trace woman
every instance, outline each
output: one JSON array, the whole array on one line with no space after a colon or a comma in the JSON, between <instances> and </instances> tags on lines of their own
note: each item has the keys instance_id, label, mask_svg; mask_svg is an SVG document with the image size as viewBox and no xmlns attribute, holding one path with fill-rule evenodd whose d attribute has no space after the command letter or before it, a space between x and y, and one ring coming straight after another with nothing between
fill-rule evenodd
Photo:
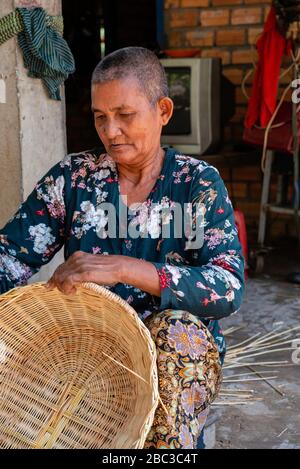
<instances>
[{"instance_id":1,"label":"woman","mask_svg":"<svg viewBox=\"0 0 300 469\"><path fill-rule=\"evenodd\" d=\"M0 232L0 293L4 292L17 285L23 284L64 245L65 262L59 266L48 283L48 288L56 288L71 295L81 281L90 281L107 286L133 306L150 331L157 347L160 394L164 405L158 407L145 447L168 448L194 448L207 416L210 403L215 399L221 384L221 366L225 351L225 345L217 320L239 310L243 291L243 260L235 226L232 207L225 186L216 169L204 162L185 156L170 148L163 149L160 144L161 132L172 116L173 104L169 97L166 77L159 61L153 53L144 48L128 47L106 56L97 66L92 76L92 109L98 134L105 147L105 152L95 150L69 155L46 174L16 214ZM183 218L191 220L184 234L178 235L177 229L183 226ZM162 236L165 227L171 228L168 236ZM124 218L128 206L132 209Z\"/></svg>"}]
</instances>

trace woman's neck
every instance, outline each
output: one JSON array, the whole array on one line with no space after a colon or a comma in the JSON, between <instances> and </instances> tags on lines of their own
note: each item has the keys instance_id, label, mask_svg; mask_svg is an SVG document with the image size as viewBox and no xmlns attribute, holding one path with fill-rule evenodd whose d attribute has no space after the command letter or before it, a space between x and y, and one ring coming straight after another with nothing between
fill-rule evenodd
<instances>
[{"instance_id":1,"label":"woman's neck","mask_svg":"<svg viewBox=\"0 0 300 469\"><path fill-rule=\"evenodd\" d=\"M163 164L165 153L163 149L160 146L146 161L144 160L140 165L136 164L130 165L117 164L119 176L119 180L124 182L127 184L137 185L141 185L145 184L150 181L157 179L161 171Z\"/></svg>"}]
</instances>

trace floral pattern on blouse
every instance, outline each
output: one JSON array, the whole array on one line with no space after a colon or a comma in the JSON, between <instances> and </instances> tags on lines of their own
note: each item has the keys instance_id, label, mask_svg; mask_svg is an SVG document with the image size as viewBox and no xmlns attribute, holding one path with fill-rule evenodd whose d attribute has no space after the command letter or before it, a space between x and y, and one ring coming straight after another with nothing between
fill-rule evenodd
<instances>
[{"instance_id":1,"label":"floral pattern on blouse","mask_svg":"<svg viewBox=\"0 0 300 469\"><path fill-rule=\"evenodd\" d=\"M111 157L97 149L69 155L52 167L36 185L32 192L15 214L0 231L0 294L16 286L25 284L30 276L37 272L41 266L49 262L62 246L66 260L75 251L80 250L97 255L118 254L140 258L153 263L157 270L160 279L161 297L156 297L130 285L118 284L109 288L130 303L144 321L153 311L161 311L169 308L188 311L200 318L213 334L222 358L225 352L225 342L217 320L236 312L240 308L244 289L244 263L234 219L233 210L226 188L217 170L206 162L183 155L173 148L167 148L161 172L146 201L137 205L137 209L127 213L124 235L124 221L121 217L122 200L120 194L117 166ZM191 221L191 227L179 238L174 235L175 218L172 210L177 204L184 208ZM109 203L116 209L116 236L109 236L106 230L109 218L101 203ZM191 241L193 235L191 229L197 227L198 220L198 229L203 229L203 245L195 248ZM134 229L139 229L140 237L131 236ZM170 237L163 236L164 228L169 228Z\"/></svg>"}]
</instances>

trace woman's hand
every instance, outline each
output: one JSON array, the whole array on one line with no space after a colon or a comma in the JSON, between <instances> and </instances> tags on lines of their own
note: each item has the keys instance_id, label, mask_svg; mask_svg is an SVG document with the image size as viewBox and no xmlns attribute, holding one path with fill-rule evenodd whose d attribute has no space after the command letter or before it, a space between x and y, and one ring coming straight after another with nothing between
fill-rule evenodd
<instances>
[{"instance_id":1,"label":"woman's hand","mask_svg":"<svg viewBox=\"0 0 300 469\"><path fill-rule=\"evenodd\" d=\"M144 260L122 255L111 255L91 254L80 251L76 251L62 264L58 267L46 285L47 289L57 288L62 292L66 294L75 293L77 285L83 282L92 282L101 285L111 286L120 282L131 285L141 290L159 297L161 293L158 273L154 265L150 262Z\"/></svg>"},{"instance_id":2,"label":"woman's hand","mask_svg":"<svg viewBox=\"0 0 300 469\"><path fill-rule=\"evenodd\" d=\"M121 281L124 264L130 260L130 258L122 255L109 255L91 254L80 251L76 251L62 264L58 267L46 285L49 290L56 287L65 294L76 293L76 285L85 282L93 282L102 285L114 285Z\"/></svg>"}]
</instances>

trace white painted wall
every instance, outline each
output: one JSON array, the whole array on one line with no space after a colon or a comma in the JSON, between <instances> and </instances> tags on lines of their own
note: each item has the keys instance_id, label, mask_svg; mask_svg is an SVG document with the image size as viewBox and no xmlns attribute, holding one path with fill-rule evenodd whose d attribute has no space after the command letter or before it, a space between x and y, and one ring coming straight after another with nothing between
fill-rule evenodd
<instances>
[{"instance_id":1,"label":"white painted wall","mask_svg":"<svg viewBox=\"0 0 300 469\"><path fill-rule=\"evenodd\" d=\"M0 76L4 74L7 90L7 99L5 104L0 104L0 159L1 169L5 168L5 172L0 171L0 226L4 225L9 217L16 211L20 203L25 200L38 180L56 163L63 158L67 151L66 143L64 90L61 91L62 102L49 99L41 80L27 77L27 71L23 65L22 53L17 44L17 39L12 38L0 47ZM34 6L40 6L46 9L49 14L54 15L61 14L61 0L0 0L0 18L19 6L27 7ZM41 269L30 281L46 280L63 260L62 249L49 264Z\"/></svg>"}]
</instances>

